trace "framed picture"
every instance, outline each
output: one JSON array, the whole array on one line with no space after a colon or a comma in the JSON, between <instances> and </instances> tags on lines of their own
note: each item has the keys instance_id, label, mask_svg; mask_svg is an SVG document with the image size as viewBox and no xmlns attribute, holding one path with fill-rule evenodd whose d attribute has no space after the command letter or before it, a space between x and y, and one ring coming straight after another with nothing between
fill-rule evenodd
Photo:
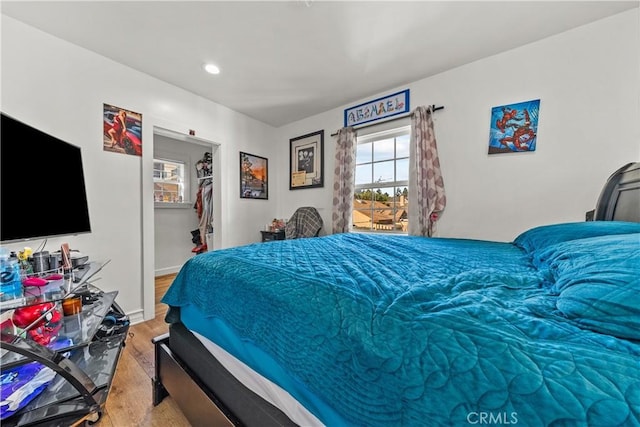
<instances>
[{"instance_id":1,"label":"framed picture","mask_svg":"<svg viewBox=\"0 0 640 427\"><path fill-rule=\"evenodd\" d=\"M268 159L266 158L246 153L240 151L240 197L252 199L268 199Z\"/></svg>"},{"instance_id":2,"label":"framed picture","mask_svg":"<svg viewBox=\"0 0 640 427\"><path fill-rule=\"evenodd\" d=\"M107 104L103 104L103 150L118 153L138 156L142 156L142 114L138 113L119 107Z\"/></svg>"},{"instance_id":3,"label":"framed picture","mask_svg":"<svg viewBox=\"0 0 640 427\"><path fill-rule=\"evenodd\" d=\"M306 135L290 139L290 190L307 188L324 187L324 178L323 174L324 162L324 130L320 130Z\"/></svg>"},{"instance_id":4,"label":"framed picture","mask_svg":"<svg viewBox=\"0 0 640 427\"><path fill-rule=\"evenodd\" d=\"M510 153L521 152L530 152L536 150L539 112L540 108L540 99L536 99L518 103L493 107L491 112L490 131L488 154Z\"/></svg>"}]
</instances>

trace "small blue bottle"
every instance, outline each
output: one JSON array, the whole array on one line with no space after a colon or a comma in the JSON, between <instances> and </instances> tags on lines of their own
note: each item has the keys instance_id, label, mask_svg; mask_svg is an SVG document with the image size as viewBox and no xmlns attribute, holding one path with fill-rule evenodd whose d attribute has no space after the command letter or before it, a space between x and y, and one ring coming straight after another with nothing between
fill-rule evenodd
<instances>
[{"instance_id":1,"label":"small blue bottle","mask_svg":"<svg viewBox=\"0 0 640 427\"><path fill-rule=\"evenodd\" d=\"M22 297L23 293L20 271L20 266L17 258L11 257L11 258L3 251L0 255L0 301L6 301Z\"/></svg>"}]
</instances>

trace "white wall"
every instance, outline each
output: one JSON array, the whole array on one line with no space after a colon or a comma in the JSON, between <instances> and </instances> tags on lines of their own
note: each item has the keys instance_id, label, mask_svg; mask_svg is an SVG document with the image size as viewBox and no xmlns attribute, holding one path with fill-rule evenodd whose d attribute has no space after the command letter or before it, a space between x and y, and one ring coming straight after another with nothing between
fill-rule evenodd
<instances>
[{"instance_id":1,"label":"white wall","mask_svg":"<svg viewBox=\"0 0 640 427\"><path fill-rule=\"evenodd\" d=\"M56 250L63 240L96 260L111 259L110 265L100 273L102 279L97 283L106 290L119 290L118 302L134 321L141 319L143 311L146 320L154 315L153 281L154 261L152 171L154 126L186 134L193 128L199 137L219 143L220 195L222 202L218 212L216 235L220 248L259 241L259 224L264 224L276 214L275 196L266 201L239 198L239 150L267 157L271 157L274 129L269 126L64 41L2 15L1 28L1 109L12 116L82 148L92 229L92 234L48 241L47 250ZM141 113L143 118L143 158L102 151L102 114L103 102ZM12 244L9 248L22 248L24 244ZM44 210L43 215L54 215L52 210ZM30 246L37 247L41 242L30 242ZM256 224L256 230L245 224Z\"/></svg>"},{"instance_id":2,"label":"white wall","mask_svg":"<svg viewBox=\"0 0 640 427\"><path fill-rule=\"evenodd\" d=\"M325 129L325 188L282 192L278 200L279 215L286 217L298 206L307 204L320 207L326 229L330 228L335 139L329 136L343 125L343 109L403 89L410 88L412 109L419 105L444 105L445 109L435 113L435 129L448 203L438 227L438 236L511 240L520 232L532 226L563 221L582 221L586 211L593 209L602 186L609 175L624 163L640 160L640 37L638 8L523 47L469 64L441 74L386 91L278 129L279 158L288 159L290 138ZM487 154L491 108L496 106L541 98L537 146L536 152L493 155ZM279 176L278 188L288 188L288 162L283 175Z\"/></svg>"}]
</instances>

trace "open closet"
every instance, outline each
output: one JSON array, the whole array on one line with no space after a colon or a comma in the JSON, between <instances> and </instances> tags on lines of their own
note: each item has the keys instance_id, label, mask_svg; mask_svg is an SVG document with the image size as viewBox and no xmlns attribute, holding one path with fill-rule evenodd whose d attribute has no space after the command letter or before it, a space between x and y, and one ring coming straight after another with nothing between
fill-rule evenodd
<instances>
[{"instance_id":1,"label":"open closet","mask_svg":"<svg viewBox=\"0 0 640 427\"><path fill-rule=\"evenodd\" d=\"M188 259L205 251L214 249L216 242L214 235L214 221L219 221L214 212L220 212L220 202L219 183L216 178L216 157L218 148L217 144L194 137L159 128L154 128L154 276L176 273ZM182 193L168 199L174 203L161 202L158 195L160 187L167 193L170 182ZM171 162L176 172L164 174L162 167ZM163 183L159 182L161 177L165 178Z\"/></svg>"}]
</instances>

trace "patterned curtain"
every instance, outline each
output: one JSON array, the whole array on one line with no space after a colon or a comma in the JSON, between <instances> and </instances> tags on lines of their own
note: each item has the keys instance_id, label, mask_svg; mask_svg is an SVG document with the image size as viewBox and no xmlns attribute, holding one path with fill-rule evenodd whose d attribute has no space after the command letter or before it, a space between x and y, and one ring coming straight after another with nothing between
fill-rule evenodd
<instances>
[{"instance_id":1,"label":"patterned curtain","mask_svg":"<svg viewBox=\"0 0 640 427\"><path fill-rule=\"evenodd\" d=\"M408 231L410 235L414 235L430 237L435 233L435 222L445 207L446 201L443 178L441 173L432 117L432 107L419 106L415 109L411 116L410 164L409 177L409 227Z\"/></svg>"},{"instance_id":2,"label":"patterned curtain","mask_svg":"<svg viewBox=\"0 0 640 427\"><path fill-rule=\"evenodd\" d=\"M355 181L356 132L351 126L338 130L335 160L332 217L332 233L346 233L351 230L352 222L352 215Z\"/></svg>"}]
</instances>

